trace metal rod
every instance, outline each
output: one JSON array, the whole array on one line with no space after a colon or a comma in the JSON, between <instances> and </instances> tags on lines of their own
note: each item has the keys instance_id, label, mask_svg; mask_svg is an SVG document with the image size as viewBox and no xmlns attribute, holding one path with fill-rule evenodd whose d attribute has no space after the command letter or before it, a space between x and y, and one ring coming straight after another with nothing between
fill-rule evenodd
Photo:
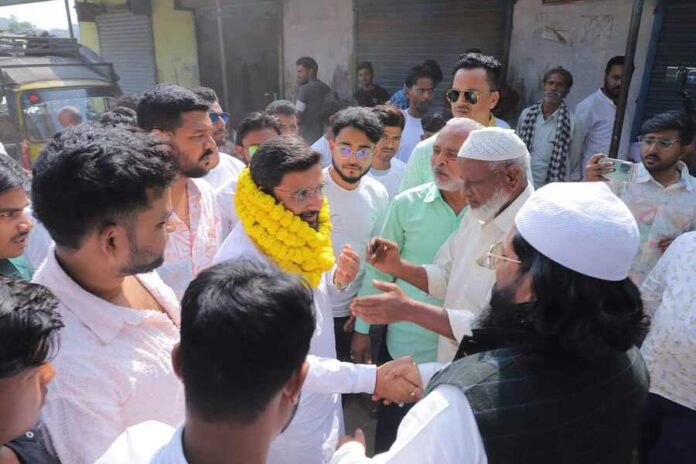
<instances>
[{"instance_id":1,"label":"metal rod","mask_svg":"<svg viewBox=\"0 0 696 464\"><path fill-rule=\"evenodd\" d=\"M635 53L639 32L644 0L634 0L633 7L626 48L620 97L617 107L609 152L609 155L612 159L617 157L625 115L631 79L634 71L634 63Z\"/></svg>"},{"instance_id":2,"label":"metal rod","mask_svg":"<svg viewBox=\"0 0 696 464\"><path fill-rule=\"evenodd\" d=\"M229 97L229 93L227 77L226 60L224 39L222 17L223 12L220 0L216 0L217 22L217 29L219 44L222 82L223 100L225 106L222 111L232 112Z\"/></svg>"},{"instance_id":3,"label":"metal rod","mask_svg":"<svg viewBox=\"0 0 696 464\"><path fill-rule=\"evenodd\" d=\"M72 23L70 11L69 0L64 0L68 24L69 32L71 38L75 38Z\"/></svg>"}]
</instances>

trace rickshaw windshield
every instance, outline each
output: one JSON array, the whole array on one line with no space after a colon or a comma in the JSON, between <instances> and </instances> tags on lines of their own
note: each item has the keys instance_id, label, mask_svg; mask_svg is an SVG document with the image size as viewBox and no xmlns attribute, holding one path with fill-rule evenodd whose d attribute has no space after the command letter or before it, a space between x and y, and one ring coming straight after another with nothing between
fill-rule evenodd
<instances>
[{"instance_id":1,"label":"rickshaw windshield","mask_svg":"<svg viewBox=\"0 0 696 464\"><path fill-rule=\"evenodd\" d=\"M97 118L99 114L110 109L112 100L112 89L108 86L107 87L69 88L32 90L23 92L20 97L21 106L28 138L33 142L42 142L51 138L57 133L72 125L92 121Z\"/></svg>"}]
</instances>

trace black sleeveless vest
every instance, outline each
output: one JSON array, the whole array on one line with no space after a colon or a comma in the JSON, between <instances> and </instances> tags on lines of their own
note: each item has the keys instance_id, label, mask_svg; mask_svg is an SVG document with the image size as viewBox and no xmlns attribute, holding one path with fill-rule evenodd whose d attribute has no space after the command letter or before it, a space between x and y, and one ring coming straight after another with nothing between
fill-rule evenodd
<instances>
[{"instance_id":1,"label":"black sleeveless vest","mask_svg":"<svg viewBox=\"0 0 696 464\"><path fill-rule=\"evenodd\" d=\"M426 394L442 383L456 386L465 394L472 408L490 464L531 463L580 464L629 463L637 440L640 422L649 384L647 369L637 348L603 358L593 363L563 355L554 354L536 348L519 346L477 353L454 362L435 376L428 385Z\"/></svg>"}]
</instances>

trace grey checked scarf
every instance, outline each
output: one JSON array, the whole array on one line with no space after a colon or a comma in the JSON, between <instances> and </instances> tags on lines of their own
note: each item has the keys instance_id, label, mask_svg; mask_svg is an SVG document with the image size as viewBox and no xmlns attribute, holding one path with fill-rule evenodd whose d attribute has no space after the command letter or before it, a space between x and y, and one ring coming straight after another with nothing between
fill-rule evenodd
<instances>
[{"instance_id":1,"label":"grey checked scarf","mask_svg":"<svg viewBox=\"0 0 696 464\"><path fill-rule=\"evenodd\" d=\"M558 110L558 119L555 139L546 179L546 182L566 181L566 161L569 155L569 151L571 139L570 130L570 118L568 108L563 100ZM540 101L530 108L521 127L519 136L525 143L529 151L532 152L535 127L537 118L542 110L542 101Z\"/></svg>"}]
</instances>

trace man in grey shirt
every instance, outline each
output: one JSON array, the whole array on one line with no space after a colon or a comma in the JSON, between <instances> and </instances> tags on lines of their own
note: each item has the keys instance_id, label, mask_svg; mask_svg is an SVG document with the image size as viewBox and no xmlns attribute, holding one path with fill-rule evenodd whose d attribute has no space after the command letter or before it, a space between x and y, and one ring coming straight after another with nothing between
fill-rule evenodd
<instances>
[{"instance_id":1,"label":"man in grey shirt","mask_svg":"<svg viewBox=\"0 0 696 464\"><path fill-rule=\"evenodd\" d=\"M304 139L308 144L312 144L322 136L323 130L322 105L330 89L326 84L317 79L318 69L317 61L310 57L301 57L296 62L297 70L298 90L296 100L296 105L297 115L300 126L300 133Z\"/></svg>"}]
</instances>

